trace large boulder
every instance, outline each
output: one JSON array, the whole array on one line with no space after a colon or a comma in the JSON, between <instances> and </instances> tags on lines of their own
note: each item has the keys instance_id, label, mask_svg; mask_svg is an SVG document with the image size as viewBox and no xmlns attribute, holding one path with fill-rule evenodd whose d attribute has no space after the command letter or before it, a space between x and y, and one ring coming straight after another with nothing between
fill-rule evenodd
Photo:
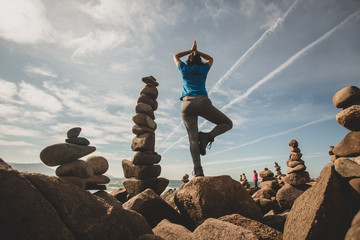
<instances>
[{"instance_id":1,"label":"large boulder","mask_svg":"<svg viewBox=\"0 0 360 240\"><path fill-rule=\"evenodd\" d=\"M294 202L303 192L309 188L309 186L308 185L304 185L296 187L289 184L285 183L285 185L278 191L276 195L276 199L280 208L284 209L283 210L291 208Z\"/></svg>"},{"instance_id":2,"label":"large boulder","mask_svg":"<svg viewBox=\"0 0 360 240\"><path fill-rule=\"evenodd\" d=\"M309 240L316 239L326 239L330 240L334 239L344 239L345 234L350 225L350 221L354 215L353 210L349 201L349 197L344 189L344 184L337 174L332 163L328 163L324 168L321 173L317 183L312 187L306 191L299 197L295 201L285 223L284 230L284 239L290 239L294 240L299 239L305 239Z\"/></svg>"},{"instance_id":3,"label":"large boulder","mask_svg":"<svg viewBox=\"0 0 360 240\"><path fill-rule=\"evenodd\" d=\"M258 240L257 236L251 231L240 226L227 222L212 218L207 218L193 233L194 239L199 240L220 240L218 239L225 240Z\"/></svg>"},{"instance_id":4,"label":"large boulder","mask_svg":"<svg viewBox=\"0 0 360 240\"><path fill-rule=\"evenodd\" d=\"M154 234L163 238L163 239L180 240L195 240L195 239L192 232L183 226L178 224L175 224L171 222L166 219L164 219L154 228L153 229Z\"/></svg>"},{"instance_id":5,"label":"large boulder","mask_svg":"<svg viewBox=\"0 0 360 240\"><path fill-rule=\"evenodd\" d=\"M251 231L257 236L259 240L282 240L282 233L260 222L242 216L238 214L234 214L225 216L219 218L219 220L231 223L242 227Z\"/></svg>"},{"instance_id":6,"label":"large boulder","mask_svg":"<svg viewBox=\"0 0 360 240\"><path fill-rule=\"evenodd\" d=\"M123 204L123 208L128 210L132 210L137 212L143 215L153 229L156 225L164 219L167 219L172 222L178 224L186 226L191 229L195 229L195 225L192 223L187 223L182 216L169 205L158 195L151 189L148 189L132 198Z\"/></svg>"},{"instance_id":7,"label":"large boulder","mask_svg":"<svg viewBox=\"0 0 360 240\"><path fill-rule=\"evenodd\" d=\"M360 237L360 210L355 216L352 221L350 229L347 232L345 238L345 240L358 240Z\"/></svg>"},{"instance_id":8,"label":"large boulder","mask_svg":"<svg viewBox=\"0 0 360 240\"><path fill-rule=\"evenodd\" d=\"M7 164L0 160L0 224L1 239L60 239L76 239L75 236L62 220L57 212L57 210L38 189L33 186L26 178L13 169Z\"/></svg>"},{"instance_id":9,"label":"large boulder","mask_svg":"<svg viewBox=\"0 0 360 240\"><path fill-rule=\"evenodd\" d=\"M41 174L21 173L30 181L32 185L36 187L56 209L59 216L65 224L78 239L103 239L105 235L109 239L135 239L143 234L152 233L151 229L143 216L135 212L122 209L121 203L112 205L101 198L94 195L87 191L81 189L72 184L63 182L54 177L49 177Z\"/></svg>"},{"instance_id":10,"label":"large boulder","mask_svg":"<svg viewBox=\"0 0 360 240\"><path fill-rule=\"evenodd\" d=\"M261 210L250 196L244 187L238 182L234 180L229 176L223 175L225 176L207 177L196 177L186 184L181 187L177 192L174 199L176 204L182 215L192 219L195 223L199 225L206 219L211 217L216 218L230 214L237 213L241 215L252 219L259 220L262 216Z\"/></svg>"}]
</instances>

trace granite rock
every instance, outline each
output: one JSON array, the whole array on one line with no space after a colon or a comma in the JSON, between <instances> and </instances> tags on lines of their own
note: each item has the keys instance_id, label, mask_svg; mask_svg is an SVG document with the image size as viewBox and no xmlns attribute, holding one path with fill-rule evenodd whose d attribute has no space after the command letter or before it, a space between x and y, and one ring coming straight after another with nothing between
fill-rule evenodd
<instances>
[{"instance_id":1,"label":"granite rock","mask_svg":"<svg viewBox=\"0 0 360 240\"><path fill-rule=\"evenodd\" d=\"M352 103L357 100L360 99L360 90L358 87L354 86L349 86L340 90L336 93L334 94L333 99L334 106L338 108L346 108L354 104Z\"/></svg>"},{"instance_id":2,"label":"granite rock","mask_svg":"<svg viewBox=\"0 0 360 240\"><path fill-rule=\"evenodd\" d=\"M150 165L159 163L161 159L161 155L158 154L154 152L155 153L150 153L138 152L132 157L132 161L134 165Z\"/></svg>"},{"instance_id":3,"label":"granite rock","mask_svg":"<svg viewBox=\"0 0 360 240\"><path fill-rule=\"evenodd\" d=\"M40 154L40 157L43 162L44 163L49 166L55 166L59 165L78 159L91 153L95 151L96 149L95 147L91 146L82 146L73 144L65 143L61 143L57 144L51 145L43 149Z\"/></svg>"},{"instance_id":4,"label":"granite rock","mask_svg":"<svg viewBox=\"0 0 360 240\"><path fill-rule=\"evenodd\" d=\"M161 166L159 165L135 165L130 161L125 159L123 160L122 161L122 166L125 178L129 178L134 177L138 179L151 178L155 178L159 176L161 172Z\"/></svg>"},{"instance_id":5,"label":"granite rock","mask_svg":"<svg viewBox=\"0 0 360 240\"><path fill-rule=\"evenodd\" d=\"M147 114L143 113L137 113L132 119L135 124L139 125L143 125L150 128L154 130L157 128L157 125L155 121L150 117Z\"/></svg>"},{"instance_id":6,"label":"granite rock","mask_svg":"<svg viewBox=\"0 0 360 240\"><path fill-rule=\"evenodd\" d=\"M187 183L182 186L177 192L174 199L177 206L182 215L193 220L198 226L206 219L210 217L217 218L226 215L237 213L241 215L252 219L259 220L262 216L261 210L250 196L243 186L238 182L234 180L229 176L223 175L224 176L210 177L197 177L193 178Z\"/></svg>"},{"instance_id":7,"label":"granite rock","mask_svg":"<svg viewBox=\"0 0 360 240\"><path fill-rule=\"evenodd\" d=\"M353 105L339 112L336 116L336 121L341 125L351 131L360 131L360 105Z\"/></svg>"},{"instance_id":8,"label":"granite rock","mask_svg":"<svg viewBox=\"0 0 360 240\"><path fill-rule=\"evenodd\" d=\"M108 170L109 166L107 159L101 156L90 156L85 160L90 166L92 168L95 175L99 175L103 174Z\"/></svg>"},{"instance_id":9,"label":"granite rock","mask_svg":"<svg viewBox=\"0 0 360 240\"><path fill-rule=\"evenodd\" d=\"M68 138L74 138L78 137L82 129L79 127L73 127L75 128L70 128L72 129L68 130L67 135Z\"/></svg>"},{"instance_id":10,"label":"granite rock","mask_svg":"<svg viewBox=\"0 0 360 240\"><path fill-rule=\"evenodd\" d=\"M334 147L333 152L336 156L343 157L355 157L360 155L360 131L352 131L347 134L344 138L338 145Z\"/></svg>"},{"instance_id":11,"label":"granite rock","mask_svg":"<svg viewBox=\"0 0 360 240\"><path fill-rule=\"evenodd\" d=\"M63 164L56 168L56 175L59 176L72 176L85 178L92 177L94 174L93 170L88 163L82 160L74 160Z\"/></svg>"},{"instance_id":12,"label":"granite rock","mask_svg":"<svg viewBox=\"0 0 360 240\"><path fill-rule=\"evenodd\" d=\"M171 222L166 219L163 219L153 230L154 234L163 238L163 239L182 240L195 240L195 239L192 232L185 227L181 225L177 224Z\"/></svg>"},{"instance_id":13,"label":"granite rock","mask_svg":"<svg viewBox=\"0 0 360 240\"><path fill-rule=\"evenodd\" d=\"M135 137L134 138L132 141L131 148L133 151L147 151L154 152L155 142L155 134L145 133Z\"/></svg>"},{"instance_id":14,"label":"granite rock","mask_svg":"<svg viewBox=\"0 0 360 240\"><path fill-rule=\"evenodd\" d=\"M164 178L148 178L144 179L128 178L123 181L123 184L127 191L129 196L131 197L136 195L148 188L152 189L156 194L160 195L164 191L167 186L169 182L169 180Z\"/></svg>"},{"instance_id":15,"label":"granite rock","mask_svg":"<svg viewBox=\"0 0 360 240\"><path fill-rule=\"evenodd\" d=\"M347 178L351 178L355 177L359 178L360 176L360 165L349 159L344 157L341 157L335 160L334 164L335 169L342 177Z\"/></svg>"},{"instance_id":16,"label":"granite rock","mask_svg":"<svg viewBox=\"0 0 360 240\"><path fill-rule=\"evenodd\" d=\"M84 146L88 146L90 143L88 139L81 137L77 137L75 138L71 138L65 139L66 144L67 143L79 145Z\"/></svg>"}]
</instances>

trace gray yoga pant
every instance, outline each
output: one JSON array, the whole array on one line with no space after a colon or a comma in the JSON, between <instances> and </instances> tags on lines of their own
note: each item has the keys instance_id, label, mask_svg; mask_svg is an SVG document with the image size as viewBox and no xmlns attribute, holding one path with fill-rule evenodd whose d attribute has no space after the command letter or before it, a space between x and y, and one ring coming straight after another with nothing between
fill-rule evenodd
<instances>
[{"instance_id":1,"label":"gray yoga pant","mask_svg":"<svg viewBox=\"0 0 360 240\"><path fill-rule=\"evenodd\" d=\"M211 100L205 95L197 95L195 96L185 96L182 100L181 112L183 121L188 133L189 140L190 146L190 152L193 160L194 168L201 167L200 152L199 146L198 129L198 115L213 123L217 125L209 132L214 138L217 136L222 134L231 129L233 125L231 120L223 113L213 106Z\"/></svg>"}]
</instances>

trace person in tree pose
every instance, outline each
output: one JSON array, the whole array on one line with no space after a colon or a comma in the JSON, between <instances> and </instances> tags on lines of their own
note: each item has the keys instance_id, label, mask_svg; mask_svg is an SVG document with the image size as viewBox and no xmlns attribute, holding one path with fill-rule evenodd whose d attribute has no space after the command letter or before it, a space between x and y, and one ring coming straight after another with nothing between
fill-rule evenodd
<instances>
[{"instance_id":1,"label":"person in tree pose","mask_svg":"<svg viewBox=\"0 0 360 240\"><path fill-rule=\"evenodd\" d=\"M180 100L182 100L181 112L183 121L188 134L191 154L194 166L194 170L193 174L197 177L200 176L204 176L203 170L201 164L200 154L205 156L207 145L209 149L212 143L217 136L222 134L231 129L233 125L231 120L223 113L213 106L211 101L208 97L205 85L208 73L213 63L213 58L206 54L197 50L197 44L195 40L192 47L190 50L177 53L172 57L181 74L183 82L183 86ZM198 132L198 117L200 116L217 125L209 132ZM180 58L189 55L186 63L182 62Z\"/></svg>"}]
</instances>

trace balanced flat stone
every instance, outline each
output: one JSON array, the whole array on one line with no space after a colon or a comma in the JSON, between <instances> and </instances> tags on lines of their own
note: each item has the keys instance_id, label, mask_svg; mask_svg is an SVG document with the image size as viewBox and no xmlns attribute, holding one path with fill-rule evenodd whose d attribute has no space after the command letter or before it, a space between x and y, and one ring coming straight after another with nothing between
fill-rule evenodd
<instances>
[{"instance_id":1,"label":"balanced flat stone","mask_svg":"<svg viewBox=\"0 0 360 240\"><path fill-rule=\"evenodd\" d=\"M68 182L73 184L83 189L85 188L86 184L86 178L77 177L73 176L58 176L59 179L65 182Z\"/></svg>"},{"instance_id":2,"label":"balanced flat stone","mask_svg":"<svg viewBox=\"0 0 360 240\"><path fill-rule=\"evenodd\" d=\"M154 111L158 108L158 102L154 99L148 95L144 94L141 94L139 98L138 99L137 103L144 103L148 104L152 107Z\"/></svg>"},{"instance_id":3,"label":"balanced flat stone","mask_svg":"<svg viewBox=\"0 0 360 240\"><path fill-rule=\"evenodd\" d=\"M135 165L130 161L125 159L123 160L122 161L122 165L125 178L129 178L134 177L138 179L150 178L154 178L159 176L161 172L161 166L159 165Z\"/></svg>"},{"instance_id":4,"label":"balanced flat stone","mask_svg":"<svg viewBox=\"0 0 360 240\"><path fill-rule=\"evenodd\" d=\"M133 155L132 161L134 165L150 165L159 163L161 159L161 155L157 154L156 152L152 153L137 152L134 156Z\"/></svg>"},{"instance_id":5,"label":"balanced flat stone","mask_svg":"<svg viewBox=\"0 0 360 240\"><path fill-rule=\"evenodd\" d=\"M78 137L82 129L79 127L73 127L75 128L70 128L72 129L68 130L67 135L68 138L74 138Z\"/></svg>"},{"instance_id":6,"label":"balanced flat stone","mask_svg":"<svg viewBox=\"0 0 360 240\"><path fill-rule=\"evenodd\" d=\"M158 86L159 84L153 76L149 76L147 77L143 77L142 80L144 83L149 84L149 83L153 85Z\"/></svg>"},{"instance_id":7,"label":"balanced flat stone","mask_svg":"<svg viewBox=\"0 0 360 240\"><path fill-rule=\"evenodd\" d=\"M138 103L135 108L135 112L138 113L144 113L150 116L153 120L155 119L153 107L152 109L151 105L144 103Z\"/></svg>"},{"instance_id":8,"label":"balanced flat stone","mask_svg":"<svg viewBox=\"0 0 360 240\"><path fill-rule=\"evenodd\" d=\"M134 138L132 141L131 148L133 151L149 151L154 152L155 142L155 134L145 133L135 137Z\"/></svg>"},{"instance_id":9,"label":"balanced flat stone","mask_svg":"<svg viewBox=\"0 0 360 240\"><path fill-rule=\"evenodd\" d=\"M290 152L293 152L300 153L300 149L297 147L290 147Z\"/></svg>"},{"instance_id":10,"label":"balanced flat stone","mask_svg":"<svg viewBox=\"0 0 360 240\"><path fill-rule=\"evenodd\" d=\"M107 189L105 185L97 184L88 184L85 186L85 190L105 190Z\"/></svg>"},{"instance_id":11,"label":"balanced flat stone","mask_svg":"<svg viewBox=\"0 0 360 240\"><path fill-rule=\"evenodd\" d=\"M299 186L304 184L308 182L310 182L310 176L308 172L306 171L302 171L295 173L291 173L285 176L283 179L284 182L289 184L293 186Z\"/></svg>"},{"instance_id":12,"label":"balanced flat stone","mask_svg":"<svg viewBox=\"0 0 360 240\"><path fill-rule=\"evenodd\" d=\"M142 90L140 94L144 94L148 95L154 99L157 99L158 95L158 91L156 87L151 87L153 86L146 85L143 90Z\"/></svg>"},{"instance_id":13,"label":"balanced flat stone","mask_svg":"<svg viewBox=\"0 0 360 240\"><path fill-rule=\"evenodd\" d=\"M336 116L336 120L338 123L346 128L351 131L360 131L360 105L353 105L339 112Z\"/></svg>"},{"instance_id":14,"label":"balanced flat stone","mask_svg":"<svg viewBox=\"0 0 360 240\"><path fill-rule=\"evenodd\" d=\"M293 161L287 160L287 162L286 163L288 167L292 168L300 164L304 164L305 162L304 161L300 159L301 160Z\"/></svg>"},{"instance_id":15,"label":"balanced flat stone","mask_svg":"<svg viewBox=\"0 0 360 240\"><path fill-rule=\"evenodd\" d=\"M290 152L290 158L289 156L290 161L297 161L301 159L302 155L302 153Z\"/></svg>"},{"instance_id":16,"label":"balanced flat stone","mask_svg":"<svg viewBox=\"0 0 360 240\"><path fill-rule=\"evenodd\" d=\"M91 153L95 151L97 149L93 146L83 146L74 144L64 143L61 143L57 144L51 145L43 149L40 154L40 158L44 163L45 164L49 166L55 166L66 163L70 161L78 159Z\"/></svg>"},{"instance_id":17,"label":"balanced flat stone","mask_svg":"<svg viewBox=\"0 0 360 240\"><path fill-rule=\"evenodd\" d=\"M140 125L134 125L132 129L132 132L136 135L140 135L144 133L149 133L154 134L155 132L155 130L150 128L146 126Z\"/></svg>"},{"instance_id":18,"label":"balanced flat stone","mask_svg":"<svg viewBox=\"0 0 360 240\"><path fill-rule=\"evenodd\" d=\"M286 172L288 173L286 174L288 174L292 173L306 170L306 166L303 164L299 164L292 168L288 168Z\"/></svg>"},{"instance_id":19,"label":"balanced flat stone","mask_svg":"<svg viewBox=\"0 0 360 240\"><path fill-rule=\"evenodd\" d=\"M333 152L336 156L343 157L356 157L360 155L360 131L353 131L349 133L344 137L344 138L338 145L334 147Z\"/></svg>"},{"instance_id":20,"label":"balanced flat stone","mask_svg":"<svg viewBox=\"0 0 360 240\"><path fill-rule=\"evenodd\" d=\"M65 142L78 145L84 146L88 146L90 143L88 139L81 137L77 137L73 138L69 138L65 140Z\"/></svg>"},{"instance_id":21,"label":"balanced flat stone","mask_svg":"<svg viewBox=\"0 0 360 240\"><path fill-rule=\"evenodd\" d=\"M139 125L143 125L155 130L157 127L157 125L155 121L150 117L147 114L143 113L137 113L132 119L135 124Z\"/></svg>"},{"instance_id":22,"label":"balanced flat stone","mask_svg":"<svg viewBox=\"0 0 360 240\"><path fill-rule=\"evenodd\" d=\"M161 195L161 194L166 188L169 182L169 180L164 178L150 178L144 179L128 178L123 181L123 184L127 191L129 195L130 196L134 196L140 193L146 189L149 188L153 190L156 194Z\"/></svg>"},{"instance_id":23,"label":"balanced flat stone","mask_svg":"<svg viewBox=\"0 0 360 240\"><path fill-rule=\"evenodd\" d=\"M94 175L94 176L87 178L86 179L86 183L87 185L96 184L106 184L110 182L110 178L104 175Z\"/></svg>"},{"instance_id":24,"label":"balanced flat stone","mask_svg":"<svg viewBox=\"0 0 360 240\"><path fill-rule=\"evenodd\" d=\"M73 176L85 178L93 176L94 174L92 169L88 163L82 160L74 160L69 162L68 162L59 166L56 170L56 175L59 176Z\"/></svg>"},{"instance_id":25,"label":"balanced flat stone","mask_svg":"<svg viewBox=\"0 0 360 240\"><path fill-rule=\"evenodd\" d=\"M336 159L334 163L335 170L343 177L346 178L360 178L360 165L349 159L344 157L339 157L341 158Z\"/></svg>"},{"instance_id":26,"label":"balanced flat stone","mask_svg":"<svg viewBox=\"0 0 360 240\"><path fill-rule=\"evenodd\" d=\"M360 99L360 90L358 87L354 86L349 86L340 90L336 93L334 94L333 98L333 102L336 108L346 108L352 105L354 101L356 101Z\"/></svg>"},{"instance_id":27,"label":"balanced flat stone","mask_svg":"<svg viewBox=\"0 0 360 240\"><path fill-rule=\"evenodd\" d=\"M108 170L109 166L107 159L101 156L90 156L85 160L90 166L93 170L95 175L99 175L103 174Z\"/></svg>"}]
</instances>

